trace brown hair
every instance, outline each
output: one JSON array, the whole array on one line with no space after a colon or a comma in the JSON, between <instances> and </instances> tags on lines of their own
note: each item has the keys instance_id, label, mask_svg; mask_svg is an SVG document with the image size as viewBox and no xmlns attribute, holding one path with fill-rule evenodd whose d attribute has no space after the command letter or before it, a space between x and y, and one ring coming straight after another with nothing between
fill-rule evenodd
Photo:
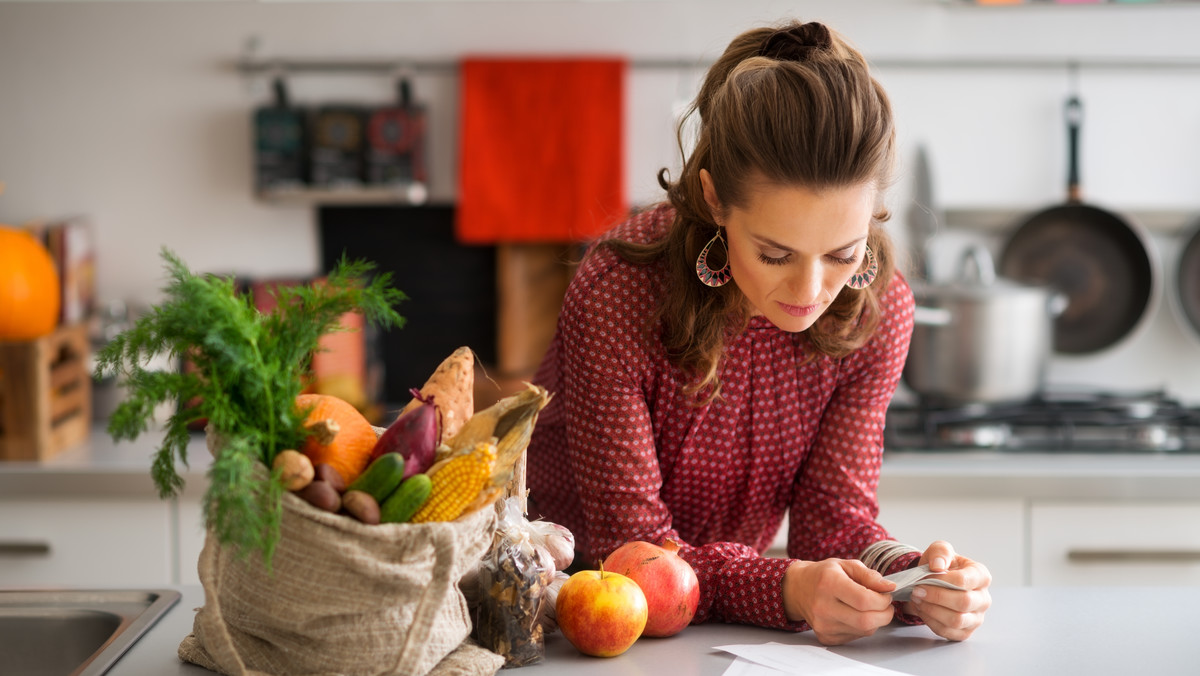
<instances>
[{"instance_id":1,"label":"brown hair","mask_svg":"<svg viewBox=\"0 0 1200 676\"><path fill-rule=\"evenodd\" d=\"M654 319L662 321L662 340L672 362L699 377L687 390L692 394L705 391L704 402L720 396L717 368L726 340L746 327L751 311L736 284L711 289L698 281L694 265L699 252L717 231L717 225L703 197L699 171L709 170L721 207L744 206L754 179L817 190L872 183L881 189L890 183L895 153L895 135L890 103L881 86L872 78L863 55L822 24L795 22L775 28L755 28L736 37L709 70L699 93L687 114L700 116L696 144L677 182L670 183L663 168L658 178L677 214L665 238L645 244L613 239L601 242L630 263L647 264L665 258L669 270L667 288ZM891 244L880 226L890 215L879 206L870 224L868 242L880 266L876 280L864 290L844 288L821 318L805 332L816 352L840 359L866 343L879 323L879 297L888 287L895 267ZM685 117L679 128L681 154Z\"/></svg>"}]
</instances>

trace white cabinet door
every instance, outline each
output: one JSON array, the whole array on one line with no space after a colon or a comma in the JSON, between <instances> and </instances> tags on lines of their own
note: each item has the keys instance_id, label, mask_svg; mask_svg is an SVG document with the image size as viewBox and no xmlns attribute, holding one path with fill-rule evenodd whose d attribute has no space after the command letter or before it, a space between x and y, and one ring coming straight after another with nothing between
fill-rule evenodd
<instances>
[{"instance_id":1,"label":"white cabinet door","mask_svg":"<svg viewBox=\"0 0 1200 676\"><path fill-rule=\"evenodd\" d=\"M1058 503L1037 501L1031 507L1031 576L1034 585L1200 585L1200 502L1140 502L1136 503L1066 502Z\"/></svg>"},{"instance_id":2,"label":"white cabinet door","mask_svg":"<svg viewBox=\"0 0 1200 676\"><path fill-rule=\"evenodd\" d=\"M200 585L197 567L200 553L204 543L205 531L202 515L201 498L184 495L178 501L177 525L178 577L179 584L188 585Z\"/></svg>"},{"instance_id":3,"label":"white cabinet door","mask_svg":"<svg viewBox=\"0 0 1200 676\"><path fill-rule=\"evenodd\" d=\"M989 569L995 586L1021 586L1029 584L1026 568L1025 503L1022 499L892 499L881 500L878 521L898 540L922 550L935 540L944 540L950 543L958 553L981 563Z\"/></svg>"},{"instance_id":4,"label":"white cabinet door","mask_svg":"<svg viewBox=\"0 0 1200 676\"><path fill-rule=\"evenodd\" d=\"M946 540L961 554L984 564L992 574L994 585L1022 586L1028 584L1026 560L1025 503L1020 499L955 500L893 499L881 500L878 521L898 540L922 550L935 540ZM787 525L786 518L773 543L764 555L786 557Z\"/></svg>"},{"instance_id":5,"label":"white cabinet door","mask_svg":"<svg viewBox=\"0 0 1200 676\"><path fill-rule=\"evenodd\" d=\"M56 499L24 497L10 500L0 499L0 586L23 587L45 586L104 587L122 586L139 587L171 584L173 575L171 549L171 517L169 505L155 498L120 498Z\"/></svg>"}]
</instances>

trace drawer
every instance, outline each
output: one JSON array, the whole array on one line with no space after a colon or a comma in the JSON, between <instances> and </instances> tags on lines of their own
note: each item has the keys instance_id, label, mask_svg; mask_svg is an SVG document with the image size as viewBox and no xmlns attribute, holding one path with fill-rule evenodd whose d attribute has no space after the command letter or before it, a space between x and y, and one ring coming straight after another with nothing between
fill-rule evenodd
<instances>
[{"instance_id":1,"label":"drawer","mask_svg":"<svg viewBox=\"0 0 1200 676\"><path fill-rule=\"evenodd\" d=\"M170 504L156 499L62 499L23 498L19 500L0 500L0 586L53 586L94 587L163 585L173 583Z\"/></svg>"},{"instance_id":2,"label":"drawer","mask_svg":"<svg viewBox=\"0 0 1200 676\"><path fill-rule=\"evenodd\" d=\"M1034 585L1154 585L1171 586L1200 584L1200 502L1058 503L1038 501L1031 506L1031 578Z\"/></svg>"}]
</instances>

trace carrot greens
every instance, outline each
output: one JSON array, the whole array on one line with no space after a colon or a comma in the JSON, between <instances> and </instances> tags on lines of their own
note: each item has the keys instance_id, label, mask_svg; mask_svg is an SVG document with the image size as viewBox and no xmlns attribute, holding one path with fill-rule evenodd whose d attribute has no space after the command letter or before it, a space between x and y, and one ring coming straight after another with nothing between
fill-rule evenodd
<instances>
[{"instance_id":1,"label":"carrot greens","mask_svg":"<svg viewBox=\"0 0 1200 676\"><path fill-rule=\"evenodd\" d=\"M342 314L356 310L381 327L400 327L405 321L394 308L406 295L390 286L390 274L372 275L372 263L342 259L323 281L303 286L282 286L274 291L278 302L271 313L259 313L248 294L237 292L232 278L193 274L175 254L162 250L168 276L164 300L97 353L96 377L119 376L125 380L129 394L111 416L107 429L114 440L132 440L148 430L158 404L179 404L169 419L150 471L161 497L176 496L184 484L176 463L187 465L188 424L204 418L221 446L210 468L203 506L207 523L220 542L231 545L242 554L260 551L268 565L279 537L283 488L268 469L279 451L299 448L304 438L303 413L294 407L322 335L339 329ZM197 368L186 373L144 369L149 357L163 354L173 358L186 358Z\"/></svg>"}]
</instances>

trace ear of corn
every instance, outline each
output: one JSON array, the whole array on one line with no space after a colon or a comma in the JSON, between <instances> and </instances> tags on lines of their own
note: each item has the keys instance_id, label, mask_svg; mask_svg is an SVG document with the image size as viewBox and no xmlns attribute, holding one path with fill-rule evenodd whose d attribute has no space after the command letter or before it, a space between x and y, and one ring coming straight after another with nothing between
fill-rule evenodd
<instances>
[{"instance_id":1,"label":"ear of corn","mask_svg":"<svg viewBox=\"0 0 1200 676\"><path fill-rule=\"evenodd\" d=\"M467 506L476 501L485 487L490 483L497 452L494 438L477 443L470 452L453 458L430 472L432 487L429 498L411 520L412 524L436 521L452 521L459 517Z\"/></svg>"},{"instance_id":2,"label":"ear of corn","mask_svg":"<svg viewBox=\"0 0 1200 676\"><path fill-rule=\"evenodd\" d=\"M503 439L516 429L526 426L532 427L532 416L546 406L551 396L545 388L529 384L524 390L501 399L491 406L476 413L466 422L456 435L446 442L446 448L438 450L437 461L471 452L475 445L493 437Z\"/></svg>"}]
</instances>

